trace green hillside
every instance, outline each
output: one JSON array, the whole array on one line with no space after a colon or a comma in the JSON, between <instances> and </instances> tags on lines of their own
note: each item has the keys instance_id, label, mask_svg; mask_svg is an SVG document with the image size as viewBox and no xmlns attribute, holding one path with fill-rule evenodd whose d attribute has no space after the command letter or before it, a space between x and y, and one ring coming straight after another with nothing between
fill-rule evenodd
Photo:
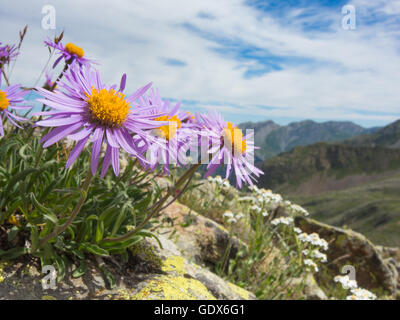
<instances>
[{"instance_id":1,"label":"green hillside","mask_svg":"<svg viewBox=\"0 0 400 320\"><path fill-rule=\"evenodd\" d=\"M340 144L320 143L304 147L297 147L289 152L283 153L264 162L261 167L265 174L259 179L259 185L285 194L314 194L324 191L339 190L372 180L383 179L389 172L400 170L400 150L376 147L356 147Z\"/></svg>"},{"instance_id":2,"label":"green hillside","mask_svg":"<svg viewBox=\"0 0 400 320\"><path fill-rule=\"evenodd\" d=\"M391 177L375 182L341 191L322 193L318 195L306 195L298 196L292 195L287 198L307 208L313 218L335 226L351 228L366 235L373 243L390 246L400 246L400 174L396 174Z\"/></svg>"}]
</instances>

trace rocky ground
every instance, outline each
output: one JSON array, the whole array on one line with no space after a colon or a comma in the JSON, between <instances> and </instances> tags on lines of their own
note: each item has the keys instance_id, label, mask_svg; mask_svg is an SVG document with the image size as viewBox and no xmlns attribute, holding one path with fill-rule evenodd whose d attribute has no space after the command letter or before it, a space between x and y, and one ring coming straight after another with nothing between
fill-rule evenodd
<instances>
[{"instance_id":1,"label":"rocky ground","mask_svg":"<svg viewBox=\"0 0 400 320\"><path fill-rule=\"evenodd\" d=\"M91 262L87 272L83 277L77 278L72 277L72 268L61 283L57 285L55 290L42 288L41 280L44 276L37 262L26 258L12 263L3 261L0 265L0 299L233 299L255 299L255 295L223 279L211 271L221 259L229 240L229 233L223 226L191 210L182 204L174 203L163 213L163 224L157 228L162 247L152 238L133 248L128 263L113 259L103 258L103 262L115 276L116 281L114 285L106 281L102 270L97 269ZM355 266L358 283L368 289L374 289L381 293L381 297L396 298L400 285L398 273L400 269L400 249L394 248L376 247L364 237L358 233L329 226L307 218L298 217L295 222L302 230L309 233L316 232L329 242L328 258L329 262L322 272L314 277L310 274L306 280L304 291L304 299L330 299L325 289L332 284L334 275L340 274L344 265ZM234 238L230 253L233 258L237 253L246 254L246 244ZM263 266L268 271L268 258Z\"/></svg>"}]
</instances>

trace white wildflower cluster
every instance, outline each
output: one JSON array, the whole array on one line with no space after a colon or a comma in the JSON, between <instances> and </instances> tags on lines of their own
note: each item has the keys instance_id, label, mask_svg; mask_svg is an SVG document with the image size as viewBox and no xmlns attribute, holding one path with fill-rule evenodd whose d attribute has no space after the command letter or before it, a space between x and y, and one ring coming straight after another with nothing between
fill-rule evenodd
<instances>
[{"instance_id":1,"label":"white wildflower cluster","mask_svg":"<svg viewBox=\"0 0 400 320\"><path fill-rule=\"evenodd\" d=\"M311 259L306 259L305 258L304 263L307 267L309 267L313 268L315 272L318 272L319 270L317 264Z\"/></svg>"},{"instance_id":2,"label":"white wildflower cluster","mask_svg":"<svg viewBox=\"0 0 400 320\"><path fill-rule=\"evenodd\" d=\"M207 179L209 182L214 183L221 188L223 187L228 188L230 187L230 184L228 180L226 179L222 179L221 176L217 175L219 176L213 177L209 176Z\"/></svg>"},{"instance_id":3,"label":"white wildflower cluster","mask_svg":"<svg viewBox=\"0 0 400 320\"><path fill-rule=\"evenodd\" d=\"M357 283L355 280L351 280L348 275L343 275L345 276L339 275L334 277L334 281L340 283L344 289L348 290L349 289L354 289L358 287Z\"/></svg>"},{"instance_id":4,"label":"white wildflower cluster","mask_svg":"<svg viewBox=\"0 0 400 320\"><path fill-rule=\"evenodd\" d=\"M280 224L287 225L287 226L293 223L293 218L289 217L279 217L281 218L276 218L271 221L271 224L276 226Z\"/></svg>"},{"instance_id":5,"label":"white wildflower cluster","mask_svg":"<svg viewBox=\"0 0 400 320\"><path fill-rule=\"evenodd\" d=\"M228 211L223 214L223 216L228 219L227 220L228 223L235 223L241 219L244 218L244 214L240 213L239 214L235 214L229 211Z\"/></svg>"},{"instance_id":6,"label":"white wildflower cluster","mask_svg":"<svg viewBox=\"0 0 400 320\"><path fill-rule=\"evenodd\" d=\"M323 263L327 262L327 255L321 252L317 249L311 250L306 249L301 252L306 256L310 256L312 258L318 259L319 261Z\"/></svg>"},{"instance_id":7,"label":"white wildflower cluster","mask_svg":"<svg viewBox=\"0 0 400 320\"><path fill-rule=\"evenodd\" d=\"M281 195L273 193L271 190L260 189L256 186L251 186L250 189L255 195L255 204L259 206L260 207L265 208L271 210L273 210L282 204L283 199L282 199Z\"/></svg>"},{"instance_id":8,"label":"white wildflower cluster","mask_svg":"<svg viewBox=\"0 0 400 320\"><path fill-rule=\"evenodd\" d=\"M376 295L369 291L365 289L359 288L354 288L356 289L351 289L351 291L352 295L347 296L346 299L349 300L376 300Z\"/></svg>"},{"instance_id":9,"label":"white wildflower cluster","mask_svg":"<svg viewBox=\"0 0 400 320\"><path fill-rule=\"evenodd\" d=\"M328 245L327 241L319 237L320 236L316 233L308 234L303 232L296 237L301 241L305 243L309 243L315 246L321 247L324 251L328 250Z\"/></svg>"},{"instance_id":10,"label":"white wildflower cluster","mask_svg":"<svg viewBox=\"0 0 400 320\"><path fill-rule=\"evenodd\" d=\"M376 295L369 291L365 289L361 288L359 288L357 283L355 280L351 280L348 275L339 275L334 277L334 281L340 283L345 290L349 290L349 288L352 294L346 297L347 300L374 300L377 298Z\"/></svg>"},{"instance_id":11,"label":"white wildflower cluster","mask_svg":"<svg viewBox=\"0 0 400 320\"><path fill-rule=\"evenodd\" d=\"M296 204L294 204L289 201L284 201L283 205L284 205L288 213L292 214L293 215L298 215L309 216L309 214L307 210L300 206Z\"/></svg>"}]
</instances>

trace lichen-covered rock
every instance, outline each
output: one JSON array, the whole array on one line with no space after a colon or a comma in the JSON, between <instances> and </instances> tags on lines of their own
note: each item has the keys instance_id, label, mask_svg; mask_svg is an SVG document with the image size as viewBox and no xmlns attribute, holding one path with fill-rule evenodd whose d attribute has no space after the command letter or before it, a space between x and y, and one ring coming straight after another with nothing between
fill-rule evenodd
<instances>
[{"instance_id":1,"label":"lichen-covered rock","mask_svg":"<svg viewBox=\"0 0 400 320\"><path fill-rule=\"evenodd\" d=\"M83 277L77 278L72 277L72 269L68 271L63 281L57 284L55 290L49 289L43 290L41 280L45 275L41 273L37 263L27 262L16 263L6 262L0 262L0 300L11 299L43 299L47 300L62 299L191 299L255 299L254 295L245 290L225 281L208 270L187 261L178 249L175 244L160 235L161 249L155 240L147 240L138 247L133 248L131 257L128 262L124 264L114 259L109 260L105 258L104 263L107 269L114 275L116 282L115 286L111 288L103 274L94 263L89 262L88 270Z\"/></svg>"},{"instance_id":2,"label":"lichen-covered rock","mask_svg":"<svg viewBox=\"0 0 400 320\"><path fill-rule=\"evenodd\" d=\"M324 291L320 288L313 275L312 274L308 274L305 278L296 278L292 280L292 286L295 286L302 285L303 287L299 298L302 298L308 300L326 300L328 299Z\"/></svg>"},{"instance_id":3,"label":"lichen-covered rock","mask_svg":"<svg viewBox=\"0 0 400 320\"><path fill-rule=\"evenodd\" d=\"M182 204L174 203L164 210L162 214L164 219L168 219L169 223L158 229L159 233L169 237L185 254L187 257L196 263L203 264L209 264L214 265L221 261L228 246L230 236L229 231L219 224L210 219L198 214ZM230 258L235 258L238 252L245 255L246 249L246 245L236 237L232 237L231 241Z\"/></svg>"},{"instance_id":4,"label":"lichen-covered rock","mask_svg":"<svg viewBox=\"0 0 400 320\"><path fill-rule=\"evenodd\" d=\"M366 238L362 235L356 232L335 227L318 222L317 221L299 216L295 220L296 225L301 228L304 232L311 233L316 232L330 244L327 253L328 262L326 270L329 274L319 273L316 277L317 281L326 285L327 282L332 281L333 277L341 273L342 269L346 264L354 267L356 272L356 280L360 287L373 291L381 296L386 295L396 296L396 284L397 280L391 267L389 267L373 244Z\"/></svg>"}]
</instances>

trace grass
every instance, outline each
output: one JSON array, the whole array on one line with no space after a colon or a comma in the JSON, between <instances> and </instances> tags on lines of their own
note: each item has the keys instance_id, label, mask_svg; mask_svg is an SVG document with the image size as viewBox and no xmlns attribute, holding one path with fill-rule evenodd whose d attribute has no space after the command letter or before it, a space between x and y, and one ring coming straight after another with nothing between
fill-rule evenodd
<instances>
[{"instance_id":1,"label":"grass","mask_svg":"<svg viewBox=\"0 0 400 320\"><path fill-rule=\"evenodd\" d=\"M316 195L286 195L287 198L294 202L299 204L308 210L313 218L322 222L336 226L350 228L363 234L374 243L387 246L400 246L400 199L399 195L400 187L400 173L389 178L346 190L334 192L328 192Z\"/></svg>"}]
</instances>

